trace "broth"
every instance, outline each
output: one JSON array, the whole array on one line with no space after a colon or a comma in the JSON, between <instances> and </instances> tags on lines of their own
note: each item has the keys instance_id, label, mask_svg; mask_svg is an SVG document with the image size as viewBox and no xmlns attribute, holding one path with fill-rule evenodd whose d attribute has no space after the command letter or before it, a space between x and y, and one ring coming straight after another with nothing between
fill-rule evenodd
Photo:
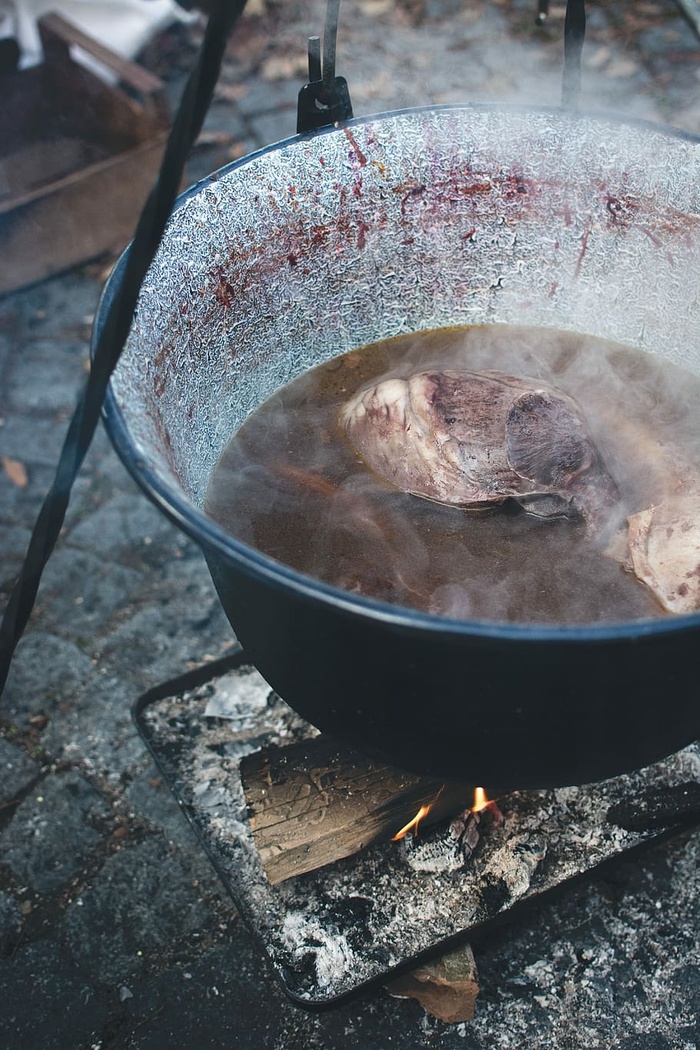
<instances>
[{"instance_id":1,"label":"broth","mask_svg":"<svg viewBox=\"0 0 700 1050\"><path fill-rule=\"evenodd\" d=\"M428 369L495 369L545 382L579 401L590 433L621 493L620 522L682 486L700 485L700 437L695 415L700 396L700 379L658 357L622 345L562 331L496 325L441 329L393 338L344 354L305 373L262 404L233 436L212 473L204 510L232 535L296 570L355 593L453 618L530 623L572 624L621 622L667 615L650 591L592 538L582 520L534 518L511 501L477 511L445 506L394 489L362 462L338 423L338 412L352 394L382 376L404 377Z\"/></svg>"}]
</instances>

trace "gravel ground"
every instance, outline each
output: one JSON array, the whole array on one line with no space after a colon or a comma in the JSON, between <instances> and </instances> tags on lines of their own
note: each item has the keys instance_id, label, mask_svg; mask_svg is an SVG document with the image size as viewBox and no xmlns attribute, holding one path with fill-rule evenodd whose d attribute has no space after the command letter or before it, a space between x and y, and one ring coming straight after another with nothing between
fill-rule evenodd
<instances>
[{"instance_id":1,"label":"gravel ground","mask_svg":"<svg viewBox=\"0 0 700 1050\"><path fill-rule=\"evenodd\" d=\"M168 1047L401 1048L688 1050L700 1046L700 989L698 947L700 836L696 831L619 861L474 945L481 987L475 1021L451 1026L428 1017L416 1003L389 998L381 988L323 1014L304 1012L285 999L152 764L131 722L130 706L144 690L229 650L234 642L199 551L139 494L100 432L76 486L62 539L48 566L31 625L18 650L0 712L0 1045L60 1050ZM563 7L554 3L546 28L534 28L532 0L360 0L343 10L337 71L348 78L356 115L415 104L492 100L559 103ZM85 370L90 326L110 260L102 259L0 300L0 607L22 559ZM590 3L583 96L585 106L700 132L700 43L673 0ZM305 37L322 29L322 6L255 3L232 42L211 112L188 169L188 182L239 156L294 132L296 95L304 79ZM174 102L202 32L196 24L176 26L150 43L141 60L166 79Z\"/></svg>"}]
</instances>

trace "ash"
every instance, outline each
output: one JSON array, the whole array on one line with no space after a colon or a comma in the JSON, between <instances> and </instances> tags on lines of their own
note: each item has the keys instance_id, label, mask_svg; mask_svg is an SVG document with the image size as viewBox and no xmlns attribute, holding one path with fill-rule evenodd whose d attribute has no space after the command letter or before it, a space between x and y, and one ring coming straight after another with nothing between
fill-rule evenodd
<instances>
[{"instance_id":1,"label":"ash","mask_svg":"<svg viewBox=\"0 0 700 1050\"><path fill-rule=\"evenodd\" d=\"M620 853L682 827L670 809L667 823L645 830L629 830L615 822L628 810L634 814L649 794L700 782L700 745L694 745L645 770L584 787L512 793L499 801L502 821L485 814L465 814L407 842L376 845L352 857L272 887L268 882L249 827L239 767L242 756L271 745L281 746L317 733L287 706L240 653L201 686L142 704L136 715L138 726L243 918L261 942L288 994L307 1004L332 1002L432 951L438 953L447 940L482 929L518 902L532 900ZM545 970L556 962L541 961Z\"/></svg>"}]
</instances>

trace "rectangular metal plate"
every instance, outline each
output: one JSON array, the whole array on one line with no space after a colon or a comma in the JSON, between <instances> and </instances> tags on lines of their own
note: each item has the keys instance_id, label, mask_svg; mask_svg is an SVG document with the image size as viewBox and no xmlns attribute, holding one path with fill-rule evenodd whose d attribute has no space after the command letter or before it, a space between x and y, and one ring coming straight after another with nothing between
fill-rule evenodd
<instances>
[{"instance_id":1,"label":"rectangular metal plate","mask_svg":"<svg viewBox=\"0 0 700 1050\"><path fill-rule=\"evenodd\" d=\"M281 746L316 733L276 695L239 650L228 659L211 664L142 696L134 711L137 726L246 923L261 942L287 993L306 1006L329 1004L402 968L501 916L516 904L539 896L621 852L668 833L668 826L642 832L625 830L606 819L609 809L675 785L700 781L700 747L696 744L647 769L586 787L512 793L500 801L503 825L486 824L469 862L455 870L444 826L427 832L419 850L407 851L399 842L376 845L342 861L272 887L267 879L250 830L239 769L242 756L273 744Z\"/></svg>"}]
</instances>

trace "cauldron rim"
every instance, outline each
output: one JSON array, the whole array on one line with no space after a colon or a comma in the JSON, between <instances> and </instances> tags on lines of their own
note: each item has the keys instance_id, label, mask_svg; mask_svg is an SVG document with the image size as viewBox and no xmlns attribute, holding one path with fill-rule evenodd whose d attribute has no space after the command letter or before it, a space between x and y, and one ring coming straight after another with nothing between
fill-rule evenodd
<instances>
[{"instance_id":1,"label":"cauldron rim","mask_svg":"<svg viewBox=\"0 0 700 1050\"><path fill-rule=\"evenodd\" d=\"M106 392L102 413L108 435L123 464L148 498L181 530L203 549L234 563L239 570L276 588L292 589L297 596L396 627L414 631L532 643L584 644L640 640L647 637L700 629L700 613L667 615L654 619L597 624L576 624L520 623L449 618L353 594L291 568L228 534L182 493L164 481L145 461L134 445L111 383ZM586 110L568 111L560 107L497 103L455 103L405 108L366 115L344 122L342 127L351 127L403 116L418 116L429 113L472 110L483 112L547 114L573 120L580 119L647 131L699 144L700 135L651 121ZM268 154L323 135L337 133L338 126L330 126L277 141L223 166L184 190L175 201L173 213L213 182ZM106 281L96 312L91 343L92 356L107 311L120 285L130 246L126 247Z\"/></svg>"}]
</instances>

